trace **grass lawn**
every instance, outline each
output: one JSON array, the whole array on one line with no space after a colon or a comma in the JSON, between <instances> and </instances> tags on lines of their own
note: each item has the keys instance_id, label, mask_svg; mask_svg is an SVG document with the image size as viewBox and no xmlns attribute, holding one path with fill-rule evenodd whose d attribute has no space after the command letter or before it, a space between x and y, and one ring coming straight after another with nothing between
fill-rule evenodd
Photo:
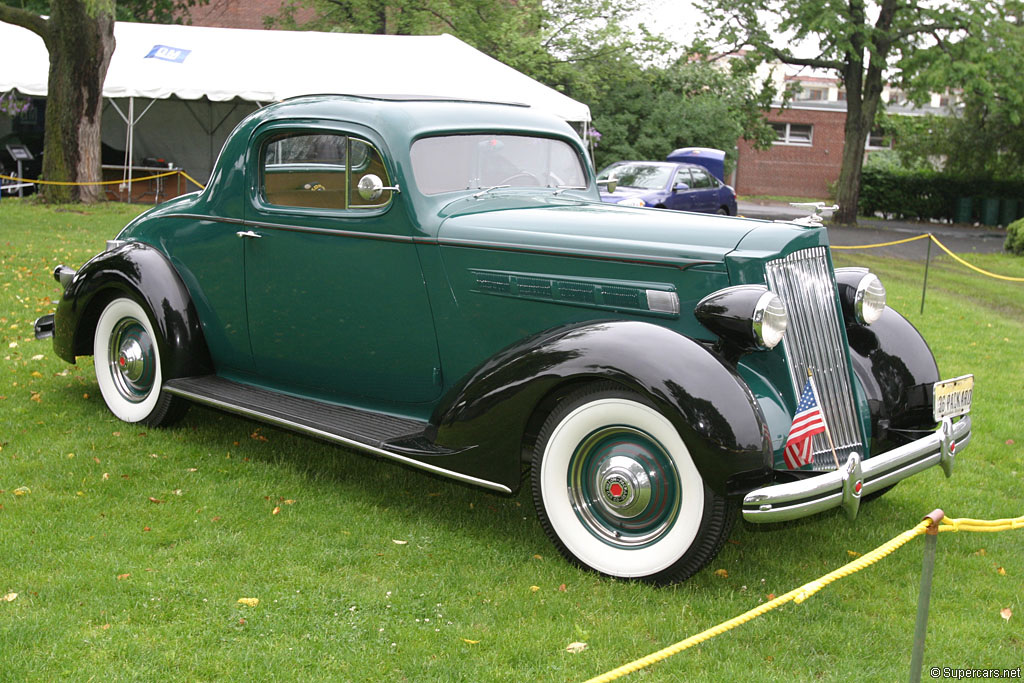
<instances>
[{"instance_id":1,"label":"grass lawn","mask_svg":"<svg viewBox=\"0 0 1024 683\"><path fill-rule=\"evenodd\" d=\"M862 508L853 525L839 512L765 528L739 523L715 563L682 585L662 589L599 577L570 567L550 545L536 519L528 489L513 498L501 497L208 409L193 407L180 426L166 430L142 430L113 419L101 401L89 357L72 366L54 357L51 342L33 340L33 320L52 310L61 290L49 273L58 262L77 268L138 211L124 206L48 208L5 198L0 207L0 596L18 595L0 602L0 680L307 680L580 681L681 640L834 569L916 524L924 514L939 506L951 517L1002 518L1024 514L1024 285L989 280L939 257L932 263L926 311L918 314L923 264L879 259L868 252L836 252L837 264L867 263L889 288L890 300L930 339L944 377L975 372L974 438L948 481L936 467ZM919 538L878 565L833 585L799 606L787 606L624 680L764 680L898 680L907 677L924 543ZM1024 531L993 534L941 534L924 667L1016 667L1024 662ZM978 266L999 273L1024 277L1024 258L972 255ZM565 647L578 640L587 650L573 655Z\"/></svg>"}]
</instances>

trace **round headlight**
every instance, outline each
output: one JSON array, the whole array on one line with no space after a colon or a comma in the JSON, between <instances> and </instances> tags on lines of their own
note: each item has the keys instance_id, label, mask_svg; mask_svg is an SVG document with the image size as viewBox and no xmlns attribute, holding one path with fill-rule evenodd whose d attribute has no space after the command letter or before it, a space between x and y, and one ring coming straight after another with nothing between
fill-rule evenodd
<instances>
[{"instance_id":1,"label":"round headlight","mask_svg":"<svg viewBox=\"0 0 1024 683\"><path fill-rule=\"evenodd\" d=\"M882 315L886 306L886 291L879 278L865 268L855 267L836 268L835 275L845 318L848 324L855 324L869 325L877 321Z\"/></svg>"},{"instance_id":2,"label":"round headlight","mask_svg":"<svg viewBox=\"0 0 1024 683\"><path fill-rule=\"evenodd\" d=\"M854 299L854 308L859 321L869 325L875 322L881 317L886 305L886 290L877 276L869 272L858 284Z\"/></svg>"},{"instance_id":3,"label":"round headlight","mask_svg":"<svg viewBox=\"0 0 1024 683\"><path fill-rule=\"evenodd\" d=\"M773 348L780 342L788 324L788 313L785 305L779 297L762 285L747 284L728 287L709 294L697 303L694 312L698 320L730 346L745 351L755 351Z\"/></svg>"},{"instance_id":4,"label":"round headlight","mask_svg":"<svg viewBox=\"0 0 1024 683\"><path fill-rule=\"evenodd\" d=\"M764 293L757 302L752 317L753 331L761 346L769 349L775 347L781 340L788 324L788 313L784 303L777 295L769 291Z\"/></svg>"},{"instance_id":5,"label":"round headlight","mask_svg":"<svg viewBox=\"0 0 1024 683\"><path fill-rule=\"evenodd\" d=\"M645 202L641 198L637 197L631 197L618 202L616 203L623 206L636 207L642 207L646 206Z\"/></svg>"}]
</instances>

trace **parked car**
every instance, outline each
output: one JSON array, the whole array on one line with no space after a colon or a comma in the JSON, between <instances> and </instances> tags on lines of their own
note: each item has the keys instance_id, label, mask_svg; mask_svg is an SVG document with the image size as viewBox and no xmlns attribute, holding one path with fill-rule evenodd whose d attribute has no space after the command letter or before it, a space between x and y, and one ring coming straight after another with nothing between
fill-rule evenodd
<instances>
[{"instance_id":1,"label":"parked car","mask_svg":"<svg viewBox=\"0 0 1024 683\"><path fill-rule=\"evenodd\" d=\"M59 265L54 274L64 290L55 313L37 320L36 336L49 337L62 360L91 355L101 396L118 419L153 426L171 424L193 402L240 414L492 491L514 495L527 480L542 526L566 559L604 574L662 583L687 578L714 557L727 538L738 510L753 523L789 520L840 506L854 516L862 499L936 463L949 469L970 437L970 377L943 384L929 347L909 322L887 306L879 279L864 269L833 269L824 227L605 205L579 137L564 122L519 105L315 96L265 107L241 122L226 142L206 190L169 201L135 219L78 271ZM806 464L792 470L785 462L786 443L810 370L830 433L809 438Z\"/></svg>"},{"instance_id":2,"label":"parked car","mask_svg":"<svg viewBox=\"0 0 1024 683\"><path fill-rule=\"evenodd\" d=\"M735 216L737 212L736 194L733 188L725 184L700 165L687 163L648 161L621 161L608 166L596 176L603 186L600 193L601 201L633 207L649 207ZM614 188L607 184L614 180Z\"/></svg>"}]
</instances>

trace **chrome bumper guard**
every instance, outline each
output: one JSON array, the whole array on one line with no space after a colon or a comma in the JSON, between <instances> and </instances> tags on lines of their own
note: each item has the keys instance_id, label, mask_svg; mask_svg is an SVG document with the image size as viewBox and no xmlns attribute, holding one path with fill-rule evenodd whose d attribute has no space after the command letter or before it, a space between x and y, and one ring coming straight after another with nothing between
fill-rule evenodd
<instances>
[{"instance_id":1,"label":"chrome bumper guard","mask_svg":"<svg viewBox=\"0 0 1024 683\"><path fill-rule=\"evenodd\" d=\"M969 443L971 436L971 420L968 414L955 423L950 419L944 419L937 430L924 437L889 451L864 460L856 453L852 453L838 470L798 481L772 485L753 490L744 497L742 514L746 521L757 523L781 522L801 518L841 506L851 520L856 517L862 496L875 492L936 465L941 466L947 477L951 476L955 457Z\"/></svg>"}]
</instances>

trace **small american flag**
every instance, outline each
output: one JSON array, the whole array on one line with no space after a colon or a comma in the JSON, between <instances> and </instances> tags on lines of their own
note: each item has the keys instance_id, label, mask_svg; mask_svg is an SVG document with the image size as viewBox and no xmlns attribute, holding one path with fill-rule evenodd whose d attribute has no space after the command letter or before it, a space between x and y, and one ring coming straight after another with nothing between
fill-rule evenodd
<instances>
[{"instance_id":1,"label":"small american flag","mask_svg":"<svg viewBox=\"0 0 1024 683\"><path fill-rule=\"evenodd\" d=\"M801 394L797 409L784 449L784 458L788 469L796 469L813 462L812 439L813 435L826 431L826 424L817 397L812 379L809 377Z\"/></svg>"}]
</instances>

